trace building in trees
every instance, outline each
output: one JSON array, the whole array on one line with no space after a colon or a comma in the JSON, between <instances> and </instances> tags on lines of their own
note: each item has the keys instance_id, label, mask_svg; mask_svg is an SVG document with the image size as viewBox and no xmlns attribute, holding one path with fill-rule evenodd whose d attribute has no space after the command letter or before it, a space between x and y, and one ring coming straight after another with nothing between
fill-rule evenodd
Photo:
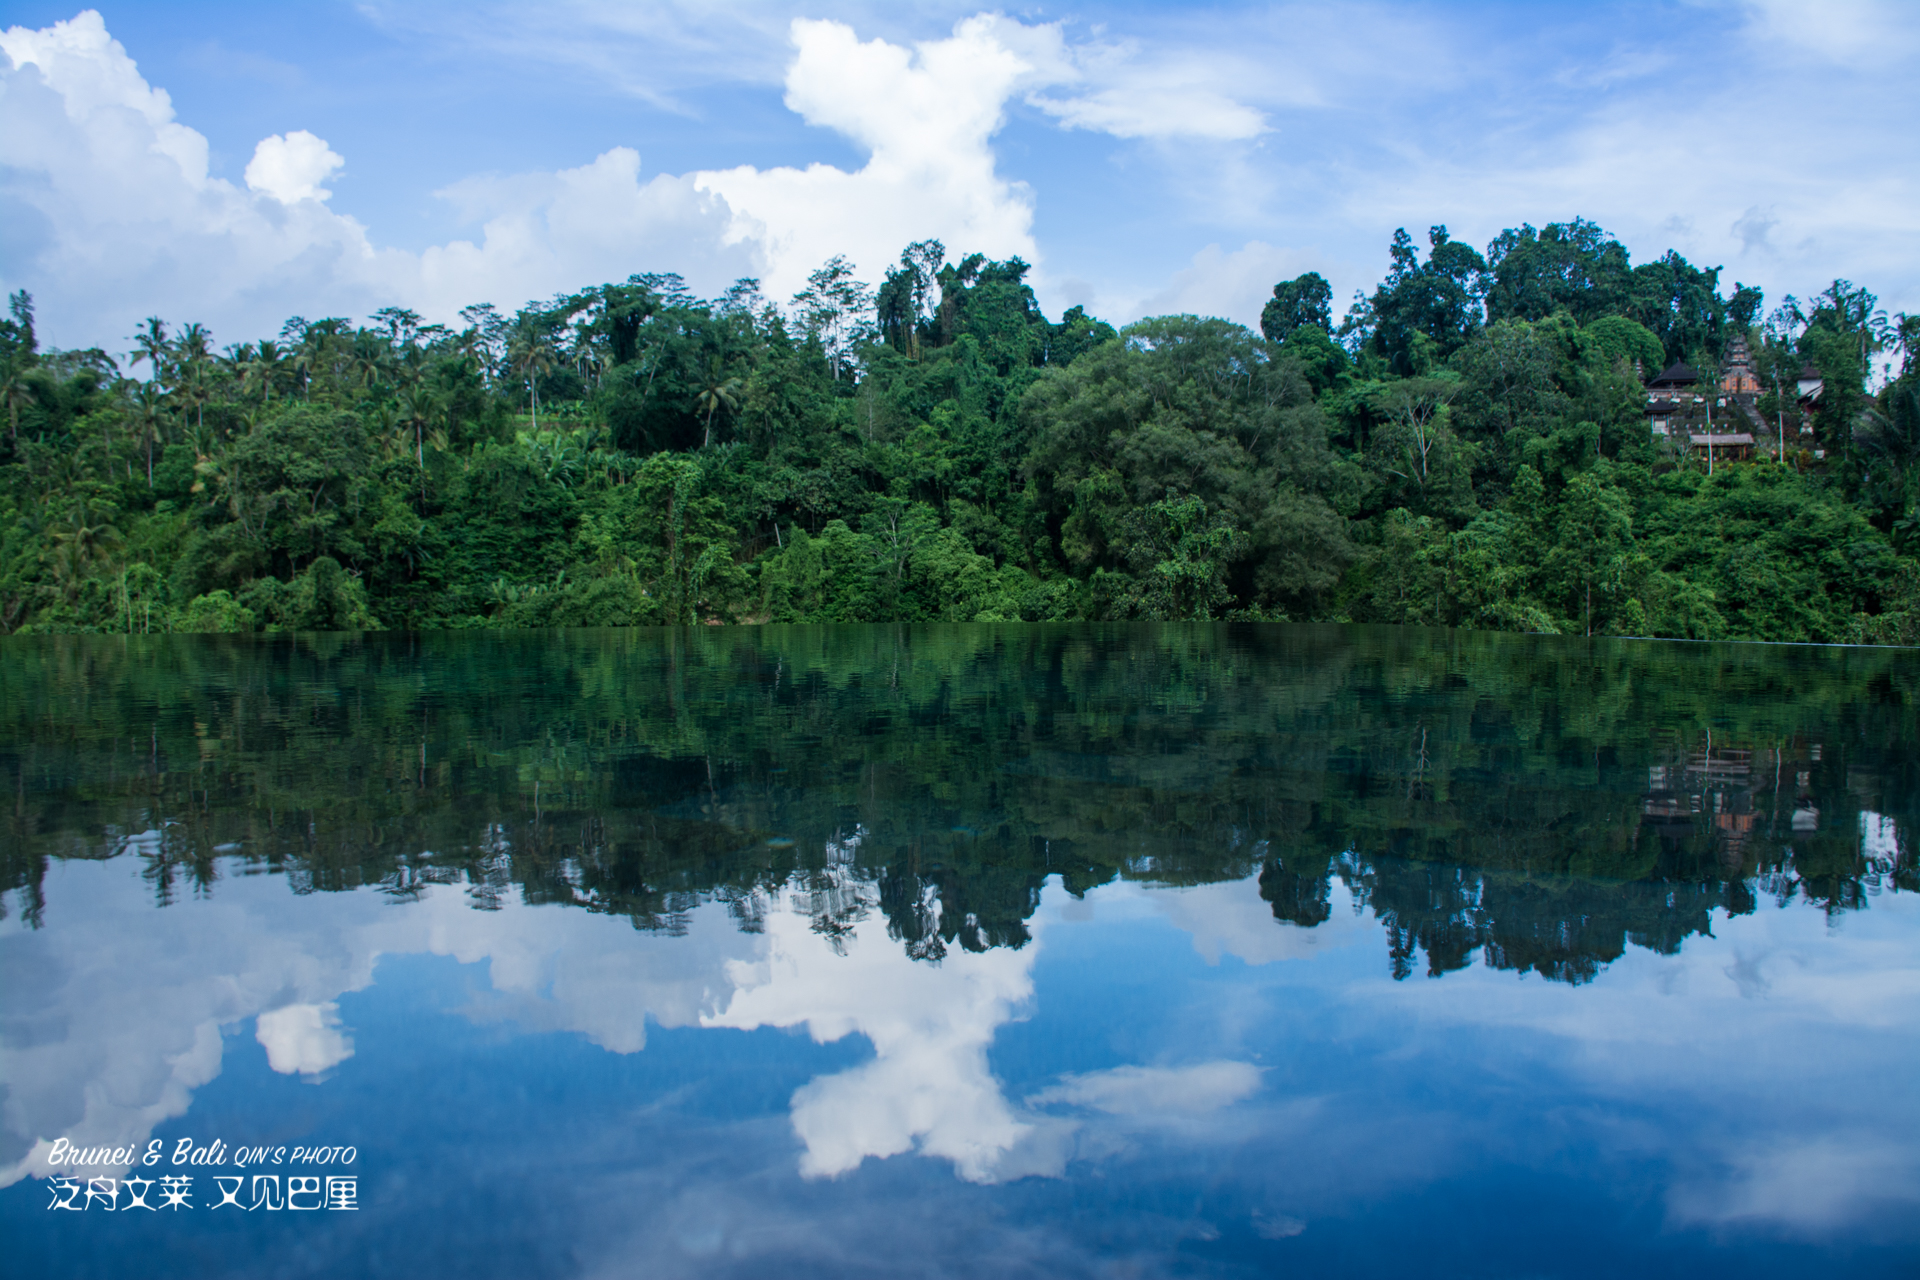
<instances>
[{"instance_id":1,"label":"building in trees","mask_svg":"<svg viewBox=\"0 0 1920 1280\"><path fill-rule=\"evenodd\" d=\"M1686 450L1702 452L1709 462L1750 459L1756 444L1754 430L1765 426L1756 406L1760 389L1745 340L1737 336L1729 340L1717 384L1703 379L1697 370L1678 360L1647 383L1646 410L1652 435L1676 441L1684 440Z\"/></svg>"}]
</instances>

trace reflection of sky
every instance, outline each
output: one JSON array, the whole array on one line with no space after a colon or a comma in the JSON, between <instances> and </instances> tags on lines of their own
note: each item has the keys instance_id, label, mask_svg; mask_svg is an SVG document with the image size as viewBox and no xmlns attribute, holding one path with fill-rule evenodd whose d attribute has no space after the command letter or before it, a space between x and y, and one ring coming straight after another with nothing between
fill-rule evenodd
<instances>
[{"instance_id":1,"label":"reflection of sky","mask_svg":"<svg viewBox=\"0 0 1920 1280\"><path fill-rule=\"evenodd\" d=\"M452 887L400 905L371 892L291 896L276 876L224 879L211 897L155 911L130 859L53 867L44 930L0 921L0 965L7 977L0 1045L9 1182L27 1173L30 1144L62 1135L84 1146L161 1138L354 1142L364 1151L362 1217L303 1229L299 1268L420 1265L501 1274L902 1273L1259 1273L1282 1264L1325 1273L1400 1270L1414 1257L1440 1271L1578 1274L1740 1268L1768 1275L1829 1269L1895 1273L1915 1260L1920 1143L1910 1066L1920 1024L1919 918L1911 895L1886 895L1837 924L1802 906L1725 920L1669 958L1635 949L1581 988L1476 967L1436 980L1391 981L1379 929L1335 889L1333 921L1313 932L1275 922L1252 881L1179 890L1113 884L1077 901L1050 885L1027 947L913 962L873 910L835 947L792 902L770 903L762 933L744 934L720 906L696 909L682 938L637 932L624 919L550 907L474 911ZM111 1273L137 1228L47 1213L31 1179L0 1194L0 1229L49 1271ZM144 1229L154 1273L200 1274L207 1248L235 1263L280 1245L270 1223L208 1226L195 1218Z\"/></svg>"}]
</instances>

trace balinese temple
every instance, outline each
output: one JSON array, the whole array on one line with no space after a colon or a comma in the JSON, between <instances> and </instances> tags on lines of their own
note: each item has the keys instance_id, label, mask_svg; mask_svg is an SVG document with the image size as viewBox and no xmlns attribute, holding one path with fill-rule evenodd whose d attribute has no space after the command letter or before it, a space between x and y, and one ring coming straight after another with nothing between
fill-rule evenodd
<instances>
[{"instance_id":1,"label":"balinese temple","mask_svg":"<svg viewBox=\"0 0 1920 1280\"><path fill-rule=\"evenodd\" d=\"M1759 396L1762 390L1752 366L1748 344L1743 336L1735 335L1727 342L1721 380L1721 391L1724 396Z\"/></svg>"},{"instance_id":2,"label":"balinese temple","mask_svg":"<svg viewBox=\"0 0 1920 1280\"><path fill-rule=\"evenodd\" d=\"M1682 424L1699 398L1693 391L1699 379L1697 373L1684 363L1676 362L1647 383L1647 412L1652 432L1657 436L1667 436Z\"/></svg>"},{"instance_id":3,"label":"balinese temple","mask_svg":"<svg viewBox=\"0 0 1920 1280\"><path fill-rule=\"evenodd\" d=\"M1646 409L1650 430L1655 436L1673 439L1685 436L1688 450L1702 455L1711 469L1716 461L1743 461L1752 458L1756 445L1756 431L1772 436L1755 403L1762 390L1753 368L1750 350L1744 336L1735 335L1728 341L1717 384L1683 362L1675 362L1646 383Z\"/></svg>"}]
</instances>

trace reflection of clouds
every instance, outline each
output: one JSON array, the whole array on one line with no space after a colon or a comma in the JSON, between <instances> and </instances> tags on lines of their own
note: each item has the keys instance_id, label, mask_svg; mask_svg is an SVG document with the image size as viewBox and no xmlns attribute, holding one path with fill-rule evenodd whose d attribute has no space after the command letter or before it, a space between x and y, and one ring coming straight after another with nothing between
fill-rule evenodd
<instances>
[{"instance_id":1,"label":"reflection of clouds","mask_svg":"<svg viewBox=\"0 0 1920 1280\"><path fill-rule=\"evenodd\" d=\"M753 1176L793 1174L795 1134L807 1183L786 1191L804 1205L776 1226L751 1197L734 1201L690 1154L655 1184L680 1249L716 1258L740 1249L811 1249L828 1204L841 1224L865 1220L834 1197L868 1195L885 1180L820 1181L907 1151L951 1162L961 1179L997 1183L1095 1161L1113 1188L1229 1168L1243 1231L1277 1240L1409 1185L1471 1176L1483 1156L1503 1160L1535 1113L1599 1117L1525 1132L1536 1168L1581 1142L1604 1164L1618 1158L1667 1162L1666 1203L1677 1226L1757 1228L1801 1235L1858 1230L1911 1213L1920 1160L1907 1138L1920 1114L1903 1081L1920 1021L1919 899L1889 892L1833 929L1820 912L1797 908L1726 920L1670 957L1634 948L1583 988L1474 967L1437 982L1393 983L1380 962L1377 925L1345 910L1336 884L1333 920L1312 933L1273 921L1256 881L1176 890L1114 883L1075 901L1050 883L1024 949L949 953L939 965L911 961L848 867L833 866L768 897L750 935L717 903L689 912L685 937L636 932L625 919L504 899L499 910L473 911L457 890L396 906L372 891L292 897L278 876L233 876L209 898L155 910L132 861L56 863L48 877L48 927L0 921L4 1182L32 1170L31 1146L61 1135L82 1146L141 1142L221 1070L221 1031L249 1021L274 1070L313 1076L348 1062L351 1029L334 1014L341 995L368 984L383 953L431 953L488 965L491 983L468 1014L586 1038L615 1053L643 1050L648 1018L666 1026L803 1027L819 1042L866 1035L873 1059L795 1090L789 1117L753 1117ZM1110 1042L1049 1044L1070 1055L1009 1095L992 1070L995 1037L1034 1000L1110 994L1109 972L1130 984ZM1237 955L1251 965L1204 968L1168 926L1185 928L1200 959ZM1450 1101L1426 1088L1436 1078L1458 1085ZM1233 1162L1250 1148L1282 1156ZM607 1163L632 1160L616 1141Z\"/></svg>"},{"instance_id":2,"label":"reflection of clouds","mask_svg":"<svg viewBox=\"0 0 1920 1280\"><path fill-rule=\"evenodd\" d=\"M1029 1105L1065 1104L1081 1106L1115 1115L1138 1116L1173 1116L1213 1111L1245 1099L1257 1091L1261 1081L1260 1069L1247 1062L1223 1060L1182 1067L1123 1066L1105 1071L1065 1076L1061 1083L1029 1096Z\"/></svg>"},{"instance_id":3,"label":"reflection of clouds","mask_svg":"<svg viewBox=\"0 0 1920 1280\"><path fill-rule=\"evenodd\" d=\"M1119 1149L1120 1140L1101 1123L1034 1109L1073 1107L1134 1120L1196 1116L1233 1104L1259 1089L1260 1071L1246 1062L1218 1061L1182 1067L1131 1066L1067 1077L1016 1106L1007 1099L986 1058L996 1033L1033 995L1032 973L1050 918L1079 905L1052 886L1031 926L1034 940L1021 950L949 951L937 965L913 960L876 917L861 918L849 932L826 935L803 914L788 912L768 916L766 954L728 966L735 995L706 1025L742 1028L805 1026L817 1042L864 1034L875 1048L873 1061L802 1085L792 1099L792 1122L805 1146L800 1168L808 1177L837 1176L865 1161L911 1151L951 1160L962 1179L985 1183L1030 1176L1058 1176L1071 1158L1096 1158ZM1256 890L1242 884L1207 899L1222 909L1239 905L1233 891L1264 909ZM1123 887L1095 895L1103 902L1134 891Z\"/></svg>"},{"instance_id":4,"label":"reflection of clouds","mask_svg":"<svg viewBox=\"0 0 1920 1280\"><path fill-rule=\"evenodd\" d=\"M350 1029L340 1025L337 998L369 984L382 954L431 953L489 966L490 988L468 1013L538 1031L574 1032L615 1053L643 1050L648 1017L663 1026L804 1027L820 1042L864 1034L875 1058L855 1069L815 1079L794 1093L791 1118L807 1176L839 1175L873 1158L913 1151L951 1161L962 1178L982 1182L1061 1171L1068 1160L1112 1149L1090 1121L1052 1113L1064 1108L1138 1119L1153 1111L1192 1115L1234 1102L1257 1087L1258 1072L1242 1063L1126 1068L1071 1077L1021 1106L1008 1101L986 1058L997 1031L1031 998L1039 938L1021 950L953 951L938 965L910 958L877 913L846 909L831 929L820 928L821 878L847 881L835 901L866 892L840 867L815 875L803 892L768 901L761 934L744 934L719 904L694 909L681 937L636 932L625 920L504 899L497 910L472 911L463 895L444 891L398 906L370 891L290 897L278 876L223 880L215 896L155 910L130 861L58 864L48 878L55 919L39 933L9 922L0 936L10 974L26 981L9 993L0 1064L8 1081L4 1184L40 1172L53 1137L98 1146L145 1142L157 1124L186 1112L194 1090L220 1073L223 1029L250 1018L273 1071L318 1077L354 1055Z\"/></svg>"},{"instance_id":5,"label":"reflection of clouds","mask_svg":"<svg viewBox=\"0 0 1920 1280\"><path fill-rule=\"evenodd\" d=\"M1633 948L1583 988L1523 979L1478 966L1421 986L1378 980L1349 987L1345 997L1357 1009L1436 1027L1451 1023L1501 1047L1506 1069L1549 1079L1570 1075L1581 1093L1635 1112L1651 1102L1683 1119L1668 1140L1654 1142L1681 1171L1669 1195L1676 1220L1691 1223L1767 1223L1796 1234L1868 1224L1894 1200L1912 1202L1920 1152L1875 1141L1831 1142L1834 1131L1920 1133L1920 1110L1912 1091L1825 1087L1831 1082L1902 1079L1920 1031L1920 961L1911 944L1920 927L1920 898L1887 893L1837 924L1808 908L1715 919L1713 935L1692 939L1673 957ZM1760 1115L1769 1131L1768 1146L1752 1146L1752 1126Z\"/></svg>"},{"instance_id":6,"label":"reflection of clouds","mask_svg":"<svg viewBox=\"0 0 1920 1280\"><path fill-rule=\"evenodd\" d=\"M858 921L836 939L821 936L806 916L785 911L767 916L767 952L755 961L728 965L734 996L706 1025L741 1028L806 1026L814 1040L825 1043L859 1032L873 1043L876 1058L858 1068L814 1080L795 1092L792 1123L806 1145L801 1171L810 1176L832 1176L852 1170L869 1156L885 1157L914 1149L953 1161L961 1176L973 1181L995 1180L1006 1157L1035 1127L1017 1118L987 1066L986 1054L997 1030L1032 993L1031 971L1038 945L977 953L954 950L936 965L911 959L873 915Z\"/></svg>"},{"instance_id":7,"label":"reflection of clouds","mask_svg":"<svg viewBox=\"0 0 1920 1280\"><path fill-rule=\"evenodd\" d=\"M1669 1193L1669 1209L1676 1222L1716 1225L1770 1225L1791 1235L1822 1235L1868 1218L1911 1213L1920 1200L1920 1159L1910 1147L1895 1146L1871 1132L1845 1137L1821 1137L1740 1150L1729 1157L1723 1178L1684 1181Z\"/></svg>"},{"instance_id":8,"label":"reflection of clouds","mask_svg":"<svg viewBox=\"0 0 1920 1280\"><path fill-rule=\"evenodd\" d=\"M1331 949L1377 936L1378 928L1342 906L1343 886L1337 886L1331 919L1314 929L1275 919L1271 905L1259 896L1257 880L1250 879L1189 887L1148 889L1144 891L1159 911L1191 937L1195 951L1211 965L1218 964L1223 954L1233 955L1252 966L1278 961L1312 959Z\"/></svg>"},{"instance_id":9,"label":"reflection of clouds","mask_svg":"<svg viewBox=\"0 0 1920 1280\"><path fill-rule=\"evenodd\" d=\"M614 1053L633 1053L645 1048L647 1019L667 1028L695 1025L731 992L725 969L730 960L755 955L766 945L757 935L743 933L723 906L709 903L689 912L683 936L637 931L625 917L596 915L558 906L527 907L511 897L498 911L471 911L458 894L436 894L409 910L423 913L420 941L409 940L404 949L450 955L464 964L487 962L492 990L470 1010L474 1017L508 1019L527 1030L573 1032Z\"/></svg>"},{"instance_id":10,"label":"reflection of clouds","mask_svg":"<svg viewBox=\"0 0 1920 1280\"><path fill-rule=\"evenodd\" d=\"M294 1004L259 1014L256 1019L256 1039L265 1048L270 1068L278 1073L314 1075L324 1072L353 1054L352 1040L340 1031L337 1005L329 1001L325 1004Z\"/></svg>"},{"instance_id":11,"label":"reflection of clouds","mask_svg":"<svg viewBox=\"0 0 1920 1280\"><path fill-rule=\"evenodd\" d=\"M156 1125L187 1112L194 1092L222 1069L222 1028L252 1019L271 1068L284 1073L322 1073L352 1055L351 1039L336 1017L337 997L369 985L381 954L431 953L490 963L493 993L473 1011L477 1016L509 1018L531 1029L578 1032L615 1053L641 1049L648 1017L665 1026L690 1025L725 993L725 961L755 952L761 941L739 932L718 905L695 911L686 938L636 932L625 919L522 904L510 897L497 911L472 911L460 893L431 893L422 901L398 907L372 891L292 897L280 876L237 876L221 882L215 895L156 910L132 860L57 863L48 871L48 927L29 931L17 917L0 922L0 966L9 976L0 1035L0 1078L7 1086L0 1112L0 1187L45 1170L45 1154L56 1136L86 1147L145 1143Z\"/></svg>"},{"instance_id":12,"label":"reflection of clouds","mask_svg":"<svg viewBox=\"0 0 1920 1280\"><path fill-rule=\"evenodd\" d=\"M156 911L132 861L56 863L47 873L47 927L31 932L12 920L0 923L0 966L9 973L5 1026L0 1031L0 1075L8 1084L1 1121L0 1185L9 1185L29 1172L44 1173L44 1155L53 1138L63 1135L77 1145L143 1144L155 1125L186 1112L194 1090L216 1077L222 1062L222 1026L294 1004L321 1006L369 981L372 955L343 945L343 920L376 908L366 895L317 895L294 904L277 878L230 880L218 896ZM269 915L254 905L267 893L292 907Z\"/></svg>"}]
</instances>

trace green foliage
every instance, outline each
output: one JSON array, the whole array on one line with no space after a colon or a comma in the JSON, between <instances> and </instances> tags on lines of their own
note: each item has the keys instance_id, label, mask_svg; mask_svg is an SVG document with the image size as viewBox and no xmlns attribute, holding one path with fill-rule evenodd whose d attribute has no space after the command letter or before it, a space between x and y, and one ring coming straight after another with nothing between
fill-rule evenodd
<instances>
[{"instance_id":1,"label":"green foliage","mask_svg":"<svg viewBox=\"0 0 1920 1280\"><path fill-rule=\"evenodd\" d=\"M1115 329L1077 307L1050 323L1027 282L1028 266L916 242L870 291L843 257L825 264L785 312L748 279L705 301L672 274L639 274L521 309L466 308L458 332L390 307L366 321L292 318L277 336L217 351L204 329L151 319L131 339L130 378L100 351L41 351L24 293L0 322L0 630L121 632L577 626L762 622L1267 617L1350 619L1589 634L1912 642L1920 532L1920 329L1845 280L1803 304L1788 297L1758 331L1759 294L1671 253L1639 266L1598 226L1578 219L1503 232L1483 256L1434 226L1424 253L1396 232L1388 277L1334 329L1328 283L1313 271L1275 285L1257 333L1223 320L1173 315ZM1747 426L1797 415L1801 381L1822 380L1811 414L1819 449L1702 469L1683 443L1649 433L1643 377L1681 357L1710 372L1732 335L1743 332L1764 392ZM1904 376L1873 395L1866 373L1894 345L1907 353Z\"/></svg>"},{"instance_id":2,"label":"green foliage","mask_svg":"<svg viewBox=\"0 0 1920 1280\"><path fill-rule=\"evenodd\" d=\"M1342 324L1342 331L1353 343L1384 358L1391 373L1403 376L1424 374L1468 342L1481 327L1483 316L1481 301L1488 287L1487 261L1469 246L1452 240L1444 225L1429 229L1430 256L1423 264L1405 228L1396 231L1390 250L1393 268L1371 299L1359 301Z\"/></svg>"},{"instance_id":3,"label":"green foliage","mask_svg":"<svg viewBox=\"0 0 1920 1280\"><path fill-rule=\"evenodd\" d=\"M1583 332L1590 357L1604 368L1623 362L1629 365L1639 364L1649 379L1663 367L1664 351L1658 338L1644 326L1624 315L1606 315L1585 326Z\"/></svg>"},{"instance_id":4,"label":"green foliage","mask_svg":"<svg viewBox=\"0 0 1920 1280\"><path fill-rule=\"evenodd\" d=\"M1538 321L1565 309L1581 324L1620 316L1625 311L1630 292L1628 251L1594 224L1579 218L1568 224L1549 224L1538 232L1530 225L1504 232L1490 245L1487 257L1492 273L1485 304L1489 321L1511 320Z\"/></svg>"},{"instance_id":5,"label":"green foliage","mask_svg":"<svg viewBox=\"0 0 1920 1280\"><path fill-rule=\"evenodd\" d=\"M217 590L194 598L181 610L174 620L172 630L183 633L244 633L256 630L256 614L240 604L226 590Z\"/></svg>"},{"instance_id":6,"label":"green foliage","mask_svg":"<svg viewBox=\"0 0 1920 1280\"><path fill-rule=\"evenodd\" d=\"M1308 272L1291 281L1275 284L1272 298L1264 305L1260 319L1261 332L1271 341L1282 342L1297 330L1303 328L1316 328L1325 334L1333 329L1331 310L1331 286L1318 272Z\"/></svg>"}]
</instances>

